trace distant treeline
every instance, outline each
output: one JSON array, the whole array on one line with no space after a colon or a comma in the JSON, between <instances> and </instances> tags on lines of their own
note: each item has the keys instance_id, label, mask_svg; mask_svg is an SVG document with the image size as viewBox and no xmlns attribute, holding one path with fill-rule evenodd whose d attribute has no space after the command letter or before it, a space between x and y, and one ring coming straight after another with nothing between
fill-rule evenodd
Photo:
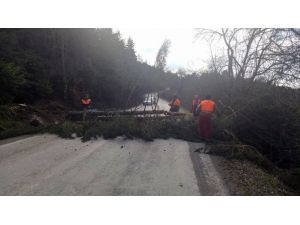
<instances>
[{"instance_id":1,"label":"distant treeline","mask_svg":"<svg viewBox=\"0 0 300 225\"><path fill-rule=\"evenodd\" d=\"M110 29L0 29L0 104L5 104L13 102L20 103L32 103L48 99L60 101L74 107L78 106L79 98L87 92L92 98L94 103L97 107L125 107L140 101L145 93L162 89L167 78L162 70L138 61L134 48L133 39L123 40L118 32L114 32Z\"/></svg>"}]
</instances>

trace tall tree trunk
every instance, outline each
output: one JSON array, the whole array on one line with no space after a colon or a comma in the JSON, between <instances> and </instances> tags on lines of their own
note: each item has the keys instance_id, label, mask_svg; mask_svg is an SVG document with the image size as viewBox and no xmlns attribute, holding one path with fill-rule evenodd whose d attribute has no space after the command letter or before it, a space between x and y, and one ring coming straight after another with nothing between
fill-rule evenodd
<instances>
[{"instance_id":1,"label":"tall tree trunk","mask_svg":"<svg viewBox=\"0 0 300 225\"><path fill-rule=\"evenodd\" d=\"M63 86L63 97L65 101L67 99L68 85L68 80L66 74L65 57L65 48L66 50L65 43L65 38L63 34L61 36L61 60L62 70Z\"/></svg>"}]
</instances>

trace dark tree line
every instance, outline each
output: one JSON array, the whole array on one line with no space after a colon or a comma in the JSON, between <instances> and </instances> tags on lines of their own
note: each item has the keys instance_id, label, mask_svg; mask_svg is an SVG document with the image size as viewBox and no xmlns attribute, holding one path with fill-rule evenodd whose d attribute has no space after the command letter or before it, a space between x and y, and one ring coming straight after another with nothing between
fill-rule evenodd
<instances>
[{"instance_id":1,"label":"dark tree line","mask_svg":"<svg viewBox=\"0 0 300 225\"><path fill-rule=\"evenodd\" d=\"M134 48L133 39L123 40L118 32L114 32L110 29L0 29L0 104L5 104L13 102L19 102L34 103L40 100L48 99L62 101L73 106L78 105L79 98L85 93L89 93L97 107L125 107L140 100L145 93L163 88L161 81L165 80L163 71L138 61Z\"/></svg>"}]
</instances>

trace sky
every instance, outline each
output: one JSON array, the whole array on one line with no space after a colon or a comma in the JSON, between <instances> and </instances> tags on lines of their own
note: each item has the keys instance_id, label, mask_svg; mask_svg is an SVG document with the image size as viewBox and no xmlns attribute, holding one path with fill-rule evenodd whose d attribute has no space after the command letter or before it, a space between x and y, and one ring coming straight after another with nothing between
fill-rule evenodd
<instances>
[{"instance_id":1,"label":"sky","mask_svg":"<svg viewBox=\"0 0 300 225\"><path fill-rule=\"evenodd\" d=\"M156 55L160 47L166 38L171 41L171 45L169 50L169 54L167 58L167 69L175 72L179 69L186 69L190 71L195 71L202 70L207 68L207 62L210 58L210 50L207 44L204 40L199 40L195 39L195 35L196 31L191 28L177 29L169 28L165 29L161 28L158 29L154 28L133 28L128 29L125 28L115 29L120 31L122 38L126 39L130 37L132 38L135 44L135 48L137 55L141 56L141 58L149 64L154 66Z\"/></svg>"}]
</instances>

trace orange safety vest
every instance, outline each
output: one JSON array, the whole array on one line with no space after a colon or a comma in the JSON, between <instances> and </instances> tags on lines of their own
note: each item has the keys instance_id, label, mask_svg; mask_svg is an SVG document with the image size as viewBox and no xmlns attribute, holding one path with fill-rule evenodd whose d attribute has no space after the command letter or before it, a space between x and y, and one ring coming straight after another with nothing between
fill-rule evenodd
<instances>
[{"instance_id":1,"label":"orange safety vest","mask_svg":"<svg viewBox=\"0 0 300 225\"><path fill-rule=\"evenodd\" d=\"M211 100L203 100L202 102L201 100L200 107L200 111L203 112L207 112L211 113L214 112L215 106L215 102Z\"/></svg>"},{"instance_id":2,"label":"orange safety vest","mask_svg":"<svg viewBox=\"0 0 300 225\"><path fill-rule=\"evenodd\" d=\"M87 105L91 104L91 99L90 98L86 99L82 98L84 99L81 99L81 101L83 105Z\"/></svg>"},{"instance_id":3,"label":"orange safety vest","mask_svg":"<svg viewBox=\"0 0 300 225\"><path fill-rule=\"evenodd\" d=\"M171 108L175 107L179 107L181 104L181 102L178 98L174 100L169 103L169 104L171 107Z\"/></svg>"}]
</instances>

